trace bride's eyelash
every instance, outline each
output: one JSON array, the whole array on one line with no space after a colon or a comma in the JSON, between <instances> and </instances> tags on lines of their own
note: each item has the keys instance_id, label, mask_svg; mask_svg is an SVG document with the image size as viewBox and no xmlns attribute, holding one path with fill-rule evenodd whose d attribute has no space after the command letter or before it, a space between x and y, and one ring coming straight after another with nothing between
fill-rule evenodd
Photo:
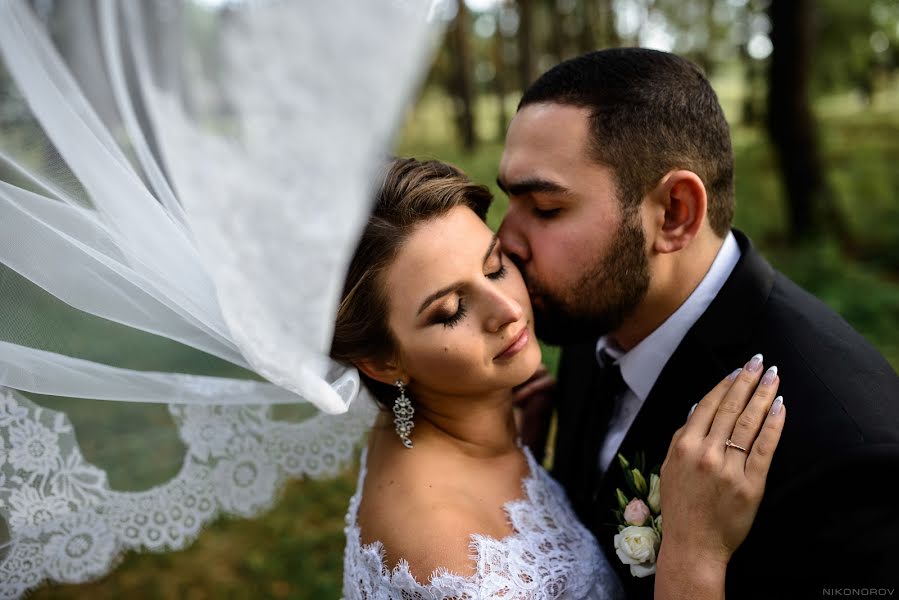
<instances>
[{"instance_id":1,"label":"bride's eyelash","mask_svg":"<svg viewBox=\"0 0 899 600\"><path fill-rule=\"evenodd\" d=\"M504 264L496 272L490 273L486 275L489 279L494 280L498 280L503 278L507 274L507 270Z\"/></svg>"},{"instance_id":2,"label":"bride's eyelash","mask_svg":"<svg viewBox=\"0 0 899 600\"><path fill-rule=\"evenodd\" d=\"M453 328L466 315L467 311L462 298L460 298L458 308L455 314L442 319L438 322L443 323L444 327L448 327Z\"/></svg>"},{"instance_id":3,"label":"bride's eyelash","mask_svg":"<svg viewBox=\"0 0 899 600\"><path fill-rule=\"evenodd\" d=\"M505 265L502 259L502 254L500 254L500 267L496 272L490 273L486 275L487 278L493 280L499 280L503 278L507 274L507 270Z\"/></svg>"}]
</instances>

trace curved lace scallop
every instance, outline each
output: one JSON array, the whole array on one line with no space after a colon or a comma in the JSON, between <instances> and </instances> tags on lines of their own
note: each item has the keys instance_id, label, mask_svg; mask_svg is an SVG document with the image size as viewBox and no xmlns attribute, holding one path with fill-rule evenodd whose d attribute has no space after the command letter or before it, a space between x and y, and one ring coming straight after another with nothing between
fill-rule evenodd
<instances>
[{"instance_id":1,"label":"curved lace scallop","mask_svg":"<svg viewBox=\"0 0 899 600\"><path fill-rule=\"evenodd\" d=\"M503 505L514 533L502 539L476 534L471 535L471 553L477 564L476 574L464 577L438 568L426 584L419 583L410 572L408 563L402 559L392 571L386 565L383 545L377 541L363 546L357 519L364 479L367 472L365 450L362 456L358 487L349 504L345 530L347 541L344 558L343 600L439 600L443 599L468 600L491 598L514 600L599 600L624 598L621 585L591 534L578 521L562 489L537 463L525 448L531 474L522 480L524 498Z\"/></svg>"},{"instance_id":2,"label":"curved lace scallop","mask_svg":"<svg viewBox=\"0 0 899 600\"><path fill-rule=\"evenodd\" d=\"M110 489L104 471L88 463L81 454L72 426L65 414L35 404L10 389L0 387L0 513L7 523L11 537L0 565L0 598L16 598L45 581L82 582L106 574L124 551L143 549L155 551L184 549L196 538L202 528L223 513L249 517L259 514L271 506L288 477L325 478L334 476L352 460L355 446L374 421L378 408L365 396L358 398L342 415L320 415L299 423L272 420L268 406L168 406L187 450L180 473L170 481L142 492L121 492Z\"/></svg>"}]
</instances>

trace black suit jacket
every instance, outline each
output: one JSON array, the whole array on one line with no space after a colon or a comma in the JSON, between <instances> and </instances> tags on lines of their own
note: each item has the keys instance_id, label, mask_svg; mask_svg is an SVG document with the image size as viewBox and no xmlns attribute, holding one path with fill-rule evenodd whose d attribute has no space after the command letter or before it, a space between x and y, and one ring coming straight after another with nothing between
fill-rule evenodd
<instances>
[{"instance_id":1,"label":"black suit jacket","mask_svg":"<svg viewBox=\"0 0 899 600\"><path fill-rule=\"evenodd\" d=\"M770 266L739 231L734 232L743 255L713 303L689 331L664 368L619 449L629 460L637 451L645 451L647 467L663 462L673 432L684 423L690 407L731 371L759 352L764 353L766 366L777 365L782 379L780 388L788 413L785 429L769 473L765 496L750 534L728 565L727 599L820 598L863 589L899 589L899 499L890 489L899 481L899 378L885 359L838 315ZM595 342L564 348L559 373L560 394L553 474L566 489L577 513L594 534L620 575L630 598L652 598L653 578L635 579L616 557L613 544L615 488L627 489L616 460L601 482L595 472L597 454L583 451L582 436L595 436L597 448L605 431L583 431L583 408L590 402L597 373Z\"/></svg>"}]
</instances>

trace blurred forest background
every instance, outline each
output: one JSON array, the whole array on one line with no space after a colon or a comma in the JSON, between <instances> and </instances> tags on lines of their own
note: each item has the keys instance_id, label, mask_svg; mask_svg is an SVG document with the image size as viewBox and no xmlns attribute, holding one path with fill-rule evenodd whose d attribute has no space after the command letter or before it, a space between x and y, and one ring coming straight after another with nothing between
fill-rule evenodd
<instances>
[{"instance_id":1,"label":"blurred forest background","mask_svg":"<svg viewBox=\"0 0 899 600\"><path fill-rule=\"evenodd\" d=\"M736 158L737 226L749 234L774 265L838 311L899 367L899 34L899 4L893 0L470 0L458 4L451 0L442 6L449 27L418 98L411 106L397 142L396 153L451 161L493 190L496 198L489 222L496 228L505 208L505 199L494 183L505 131L523 87L560 60L601 47L644 46L676 52L695 60L709 74L731 125ZM289 484L279 505L264 518L252 520L221 519L189 549L180 553L129 555L113 574L91 585L42 588L33 598L336 598L340 596L344 512L355 483L355 472L329 482L302 481ZM545 349L548 362L555 361L554 349Z\"/></svg>"}]
</instances>

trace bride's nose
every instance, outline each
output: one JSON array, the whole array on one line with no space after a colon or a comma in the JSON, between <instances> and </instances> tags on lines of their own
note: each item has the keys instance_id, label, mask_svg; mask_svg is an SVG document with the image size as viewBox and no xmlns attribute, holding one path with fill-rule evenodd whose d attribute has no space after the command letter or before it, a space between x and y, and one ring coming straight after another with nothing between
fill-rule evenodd
<instances>
[{"instance_id":1,"label":"bride's nose","mask_svg":"<svg viewBox=\"0 0 899 600\"><path fill-rule=\"evenodd\" d=\"M521 304L509 295L499 290L492 290L492 292L485 300L488 307L487 317L485 323L485 328L491 333L495 333L499 331L508 324L516 322L523 318L524 312Z\"/></svg>"}]
</instances>

